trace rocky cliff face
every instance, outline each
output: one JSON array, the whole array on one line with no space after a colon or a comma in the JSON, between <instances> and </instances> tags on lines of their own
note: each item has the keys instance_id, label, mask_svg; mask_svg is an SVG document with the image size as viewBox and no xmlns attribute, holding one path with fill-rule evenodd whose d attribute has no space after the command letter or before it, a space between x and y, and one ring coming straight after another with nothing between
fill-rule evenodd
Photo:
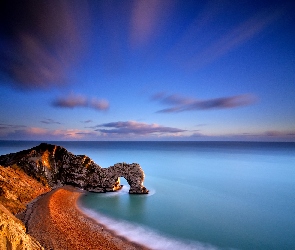
<instances>
[{"instance_id":1,"label":"rocky cliff face","mask_svg":"<svg viewBox=\"0 0 295 250\"><path fill-rule=\"evenodd\" d=\"M23 223L11 214L4 206L0 204L0 249L7 249L16 250L20 249L33 250L39 250L44 249L37 240L36 240L26 233L26 229Z\"/></svg>"},{"instance_id":2,"label":"rocky cliff face","mask_svg":"<svg viewBox=\"0 0 295 250\"><path fill-rule=\"evenodd\" d=\"M10 166L15 166L22 169L27 174L40 182L53 188L65 185L70 185L84 189L88 191L99 192L115 191L121 188L119 178L124 177L130 186L129 193L136 194L147 194L148 190L143 185L144 177L144 173L139 164L135 163L130 164L124 163L118 163L108 168L102 168L91 160L87 155L75 155L69 152L64 148L59 146L43 143L38 146L27 150L0 156L0 165L5 167Z\"/></svg>"},{"instance_id":3,"label":"rocky cliff face","mask_svg":"<svg viewBox=\"0 0 295 250\"><path fill-rule=\"evenodd\" d=\"M10 167L4 167L0 166L0 201L11 213L16 214L22 212L26 208L26 204L42 194L47 192L51 190L50 186L45 186L33 178L29 176L23 171L15 165Z\"/></svg>"},{"instance_id":4,"label":"rocky cliff face","mask_svg":"<svg viewBox=\"0 0 295 250\"><path fill-rule=\"evenodd\" d=\"M8 249L15 250L24 249L28 250L43 249L39 243L27 233L24 224L13 215L22 212L26 207L27 203L44 193L49 192L51 188L42 184L33 178L29 176L22 170L15 165L8 167L0 166L0 249Z\"/></svg>"}]
</instances>

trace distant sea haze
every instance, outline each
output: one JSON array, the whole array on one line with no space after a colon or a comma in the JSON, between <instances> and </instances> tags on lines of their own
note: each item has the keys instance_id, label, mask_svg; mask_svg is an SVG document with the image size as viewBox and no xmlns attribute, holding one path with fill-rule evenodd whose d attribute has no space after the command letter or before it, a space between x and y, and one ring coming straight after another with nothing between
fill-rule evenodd
<instances>
[{"instance_id":1,"label":"distant sea haze","mask_svg":"<svg viewBox=\"0 0 295 250\"><path fill-rule=\"evenodd\" d=\"M121 178L124 188L119 192L102 194L88 193L79 200L79 205L81 209L119 234L129 238L133 241L146 245L153 249L295 249L295 143L239 142L50 142L64 147L74 154L86 154L102 167L108 167L118 162L139 163L145 172L145 179L144 184L150 191L150 195L128 195L129 187L125 180ZM6 154L37 146L39 142L0 141L0 154Z\"/></svg>"}]
</instances>

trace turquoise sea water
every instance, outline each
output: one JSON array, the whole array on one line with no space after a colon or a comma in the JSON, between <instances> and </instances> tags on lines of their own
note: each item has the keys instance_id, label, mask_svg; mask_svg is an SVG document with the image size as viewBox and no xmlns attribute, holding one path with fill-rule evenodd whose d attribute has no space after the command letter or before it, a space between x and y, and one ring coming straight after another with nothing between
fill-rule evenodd
<instances>
[{"instance_id":1,"label":"turquoise sea water","mask_svg":"<svg viewBox=\"0 0 295 250\"><path fill-rule=\"evenodd\" d=\"M74 154L86 154L102 167L107 167L119 162L131 163L136 162L141 165L146 175L144 184L150 191L150 195L129 195L127 182L121 192L101 194L89 193L80 199L80 207L87 213L115 231L136 242L147 245L154 249L295 249L295 143L222 142L51 142L65 147ZM0 142L0 154L15 152L38 145L38 142Z\"/></svg>"}]
</instances>

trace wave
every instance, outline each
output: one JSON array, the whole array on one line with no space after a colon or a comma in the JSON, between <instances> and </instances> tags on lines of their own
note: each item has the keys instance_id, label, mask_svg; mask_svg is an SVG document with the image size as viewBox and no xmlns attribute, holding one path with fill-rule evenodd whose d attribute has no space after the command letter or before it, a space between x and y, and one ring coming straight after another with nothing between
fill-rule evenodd
<instances>
[{"instance_id":1,"label":"wave","mask_svg":"<svg viewBox=\"0 0 295 250\"><path fill-rule=\"evenodd\" d=\"M187 250L216 250L220 248L218 248L212 245L204 243L193 241L184 241L178 240L171 238L144 226L133 223L127 221L119 220L115 220L98 212L84 207L79 204L79 209L88 216L104 226L109 229L115 232L116 235L121 236L127 239L132 242L142 245L154 250L180 250L178 249Z\"/></svg>"}]
</instances>

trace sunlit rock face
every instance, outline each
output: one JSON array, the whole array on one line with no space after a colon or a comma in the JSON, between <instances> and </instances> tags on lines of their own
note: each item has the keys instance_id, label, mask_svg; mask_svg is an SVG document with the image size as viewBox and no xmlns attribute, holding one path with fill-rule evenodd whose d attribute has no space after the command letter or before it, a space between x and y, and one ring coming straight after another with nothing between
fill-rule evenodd
<instances>
[{"instance_id":1,"label":"sunlit rock face","mask_svg":"<svg viewBox=\"0 0 295 250\"><path fill-rule=\"evenodd\" d=\"M15 249L38 250L44 250L44 249L39 242L26 233L26 229L24 224L14 216L4 206L0 204L0 249Z\"/></svg>"},{"instance_id":2,"label":"sunlit rock face","mask_svg":"<svg viewBox=\"0 0 295 250\"><path fill-rule=\"evenodd\" d=\"M17 214L21 212L26 209L26 204L37 197L51 190L51 188L39 182L33 178L27 175L23 170L18 167L14 165L10 167L4 167L0 165L0 203L4 206L13 214Z\"/></svg>"},{"instance_id":3,"label":"sunlit rock face","mask_svg":"<svg viewBox=\"0 0 295 250\"><path fill-rule=\"evenodd\" d=\"M135 163L130 164L124 163L118 163L108 168L102 168L91 160L87 155L75 155L67 151L65 148L58 146L45 143L42 143L38 146L27 150L0 156L0 165L5 166L9 166L16 165L22 169L30 176L53 188L54 188L64 185L70 185L94 192L102 192L115 191L121 188L120 184L119 177L124 177L130 186L129 193L136 194L147 194L148 190L143 185L144 177L144 173L139 164Z\"/></svg>"}]
</instances>

